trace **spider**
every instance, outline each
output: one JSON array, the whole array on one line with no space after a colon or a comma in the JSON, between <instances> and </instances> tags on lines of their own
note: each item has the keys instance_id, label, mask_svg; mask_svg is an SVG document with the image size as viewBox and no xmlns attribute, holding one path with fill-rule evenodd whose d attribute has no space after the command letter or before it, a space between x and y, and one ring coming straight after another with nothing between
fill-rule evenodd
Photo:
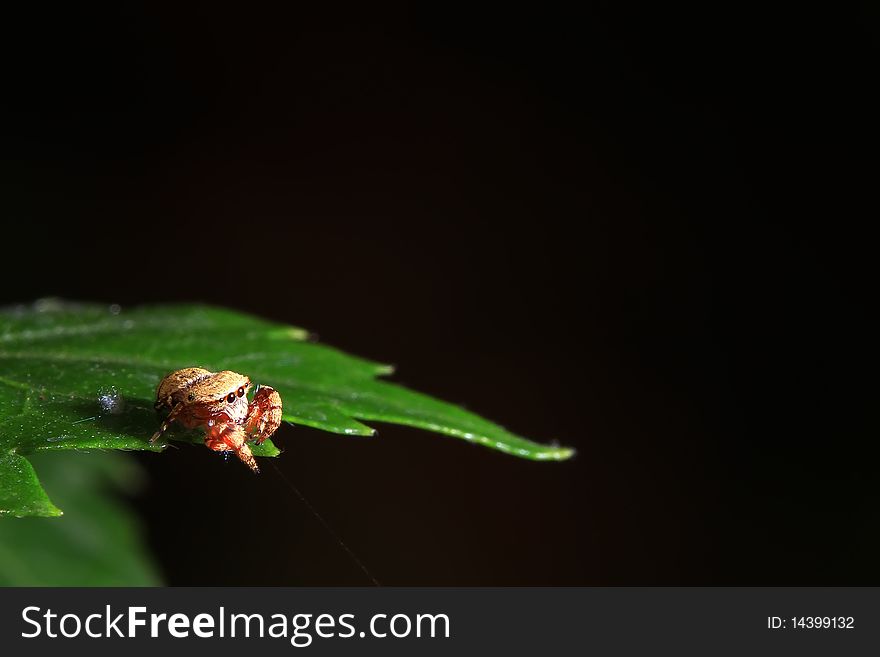
<instances>
[{"instance_id":1,"label":"spider","mask_svg":"<svg viewBox=\"0 0 880 657\"><path fill-rule=\"evenodd\" d=\"M166 409L171 411L149 442L155 443L168 428L171 422L177 421L187 428L205 427L205 446L215 451L232 452L255 473L259 473L259 468L247 442L253 438L258 445L274 433L280 425L282 416L282 402L279 393L271 387L258 385L253 400L249 403L246 396L251 384L249 377L230 371L212 372L199 368L185 368L170 373L159 383L155 405L156 410Z\"/></svg>"}]
</instances>

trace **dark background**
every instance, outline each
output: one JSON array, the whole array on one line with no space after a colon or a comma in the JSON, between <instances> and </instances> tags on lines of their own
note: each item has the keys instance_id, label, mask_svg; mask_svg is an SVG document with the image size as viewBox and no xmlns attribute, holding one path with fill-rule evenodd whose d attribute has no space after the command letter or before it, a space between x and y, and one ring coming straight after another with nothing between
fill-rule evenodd
<instances>
[{"instance_id":1,"label":"dark background","mask_svg":"<svg viewBox=\"0 0 880 657\"><path fill-rule=\"evenodd\" d=\"M875 220L878 14L866 4L836 12L745 10L741 3L685 8L587 5L577 10L506 6L291 9L211 3L163 8L150 5L83 9L43 8L2 19L2 232L5 303L49 295L123 304L175 300L208 301L306 327L335 347L398 366L395 380L472 409L528 437L577 446L577 458L559 465L527 462L451 439L387 424L370 440L283 426L276 440L286 451L276 464L384 585L879 584L878 529L874 253L866 223ZM369 580L270 466L261 477L195 447L139 458L151 473L151 487L136 503L170 584L370 584Z\"/></svg>"}]
</instances>

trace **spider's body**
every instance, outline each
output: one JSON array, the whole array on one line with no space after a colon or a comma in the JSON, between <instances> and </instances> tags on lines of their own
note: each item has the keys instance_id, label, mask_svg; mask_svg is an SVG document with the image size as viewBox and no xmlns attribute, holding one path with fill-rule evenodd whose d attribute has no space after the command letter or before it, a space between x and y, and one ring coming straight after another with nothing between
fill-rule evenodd
<instances>
[{"instance_id":1,"label":"spider's body","mask_svg":"<svg viewBox=\"0 0 880 657\"><path fill-rule=\"evenodd\" d=\"M252 438L259 444L274 433L280 425L282 413L282 401L277 391L267 386L258 386L252 402L248 403L247 392L251 385L249 377L230 371L212 372L199 368L185 368L171 373L164 378L157 388L156 409L170 411L160 428L150 440L155 443L173 421L177 421L187 428L205 427L205 444L211 449L217 451L232 451L256 473L259 469L247 443Z\"/></svg>"}]
</instances>

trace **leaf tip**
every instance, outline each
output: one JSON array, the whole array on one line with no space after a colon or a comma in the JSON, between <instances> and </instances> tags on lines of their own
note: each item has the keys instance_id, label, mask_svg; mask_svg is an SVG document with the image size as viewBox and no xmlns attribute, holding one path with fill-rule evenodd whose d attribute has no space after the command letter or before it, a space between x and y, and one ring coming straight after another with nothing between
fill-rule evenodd
<instances>
[{"instance_id":1,"label":"leaf tip","mask_svg":"<svg viewBox=\"0 0 880 657\"><path fill-rule=\"evenodd\" d=\"M299 341L304 341L310 339L310 334L307 330L294 327L290 327L287 334L291 339Z\"/></svg>"},{"instance_id":2,"label":"leaf tip","mask_svg":"<svg viewBox=\"0 0 880 657\"><path fill-rule=\"evenodd\" d=\"M37 506L28 506L12 509L0 509L0 518L5 517L23 518L32 517L40 517L51 518L64 516L64 512L48 500L47 503Z\"/></svg>"},{"instance_id":3,"label":"leaf tip","mask_svg":"<svg viewBox=\"0 0 880 657\"><path fill-rule=\"evenodd\" d=\"M539 461L561 461L569 459L576 454L576 450L568 447L562 447L555 445L548 445L533 443L529 445L516 447L505 443L498 442L492 443L488 441L479 441L489 447L522 458Z\"/></svg>"},{"instance_id":4,"label":"leaf tip","mask_svg":"<svg viewBox=\"0 0 880 657\"><path fill-rule=\"evenodd\" d=\"M550 460L561 461L569 459L577 453L575 449L567 447L559 447L537 453L535 457L539 460Z\"/></svg>"},{"instance_id":5,"label":"leaf tip","mask_svg":"<svg viewBox=\"0 0 880 657\"><path fill-rule=\"evenodd\" d=\"M357 426L345 427L342 431L343 434L348 435L353 435L373 437L379 432L374 428L358 423Z\"/></svg>"},{"instance_id":6,"label":"leaf tip","mask_svg":"<svg viewBox=\"0 0 880 657\"><path fill-rule=\"evenodd\" d=\"M282 327L270 332L269 335L276 338L287 339L300 342L309 340L313 337L307 330L296 327L289 326L287 327Z\"/></svg>"}]
</instances>

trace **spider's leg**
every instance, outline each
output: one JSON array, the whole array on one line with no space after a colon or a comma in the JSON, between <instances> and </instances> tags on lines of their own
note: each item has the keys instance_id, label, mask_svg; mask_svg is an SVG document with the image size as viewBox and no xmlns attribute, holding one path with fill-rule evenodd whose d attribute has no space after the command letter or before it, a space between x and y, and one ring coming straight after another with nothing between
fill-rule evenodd
<instances>
[{"instance_id":1,"label":"spider's leg","mask_svg":"<svg viewBox=\"0 0 880 657\"><path fill-rule=\"evenodd\" d=\"M160 427L153 435L150 440L150 443L155 443L160 437L169 427L170 423L176 420L178 414L183 408L183 404L179 402L165 419Z\"/></svg>"},{"instance_id":2,"label":"spider's leg","mask_svg":"<svg viewBox=\"0 0 880 657\"><path fill-rule=\"evenodd\" d=\"M244 463L255 473L259 473L259 468L253 455L247 443L247 435L241 426L232 421L221 421L213 423L209 423L206 430L205 443L207 447L215 451L225 452L230 451L235 452L239 459Z\"/></svg>"},{"instance_id":3,"label":"spider's leg","mask_svg":"<svg viewBox=\"0 0 880 657\"><path fill-rule=\"evenodd\" d=\"M259 386L253 400L250 404L245 424L245 431L248 436L255 438L257 444L261 444L278 429L282 420L282 401L279 393L269 386Z\"/></svg>"}]
</instances>

